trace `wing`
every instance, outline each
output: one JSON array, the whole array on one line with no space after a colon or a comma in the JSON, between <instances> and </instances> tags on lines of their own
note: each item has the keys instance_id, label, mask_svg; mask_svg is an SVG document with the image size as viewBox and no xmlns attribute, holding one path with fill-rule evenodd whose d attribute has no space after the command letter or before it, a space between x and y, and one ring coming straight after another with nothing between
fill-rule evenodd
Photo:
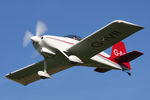
<instances>
[{"instance_id":1,"label":"wing","mask_svg":"<svg viewBox=\"0 0 150 100\"><path fill-rule=\"evenodd\" d=\"M103 51L113 45L129 36L138 31L142 29L143 29L143 27L130 23L129 23L121 20L118 20L114 21L101 29L88 36L84 39L79 42L67 50L72 54L75 55L82 59L83 61L87 60L100 52Z\"/></svg>"},{"instance_id":2,"label":"wing","mask_svg":"<svg viewBox=\"0 0 150 100\"><path fill-rule=\"evenodd\" d=\"M40 62L30 65L21 69L6 75L6 77L21 84L26 85L35 81L40 80L40 78L37 73L39 71L44 69L43 65L44 63L44 61L40 61ZM51 75L66 69L71 67L71 65L68 59L69 58L66 58L63 54L59 53L56 53L58 54L50 59L48 59L47 72Z\"/></svg>"}]
</instances>

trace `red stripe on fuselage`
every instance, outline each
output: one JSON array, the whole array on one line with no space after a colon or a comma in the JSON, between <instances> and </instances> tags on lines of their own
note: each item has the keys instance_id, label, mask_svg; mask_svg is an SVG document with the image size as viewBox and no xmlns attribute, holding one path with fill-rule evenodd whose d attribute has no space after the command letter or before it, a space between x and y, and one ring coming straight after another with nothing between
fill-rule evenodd
<instances>
[{"instance_id":1,"label":"red stripe on fuselage","mask_svg":"<svg viewBox=\"0 0 150 100\"><path fill-rule=\"evenodd\" d=\"M55 38L51 37L45 37L48 38L56 40L67 43L74 45L75 44L67 41L66 41Z\"/></svg>"},{"instance_id":2,"label":"red stripe on fuselage","mask_svg":"<svg viewBox=\"0 0 150 100\"><path fill-rule=\"evenodd\" d=\"M115 60L110 58L111 57L106 57L102 55L99 53L100 54L96 54L102 57L112 61L113 62L118 64Z\"/></svg>"}]
</instances>

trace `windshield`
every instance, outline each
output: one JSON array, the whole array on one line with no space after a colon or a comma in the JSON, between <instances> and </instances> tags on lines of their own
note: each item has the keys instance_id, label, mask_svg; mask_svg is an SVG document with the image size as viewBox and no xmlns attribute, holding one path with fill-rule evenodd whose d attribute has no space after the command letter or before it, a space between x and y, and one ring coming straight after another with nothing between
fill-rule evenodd
<instances>
[{"instance_id":1,"label":"windshield","mask_svg":"<svg viewBox=\"0 0 150 100\"><path fill-rule=\"evenodd\" d=\"M80 40L79 41L83 39L79 36L75 35L70 34L72 35L63 36L66 37L71 38L76 40Z\"/></svg>"}]
</instances>

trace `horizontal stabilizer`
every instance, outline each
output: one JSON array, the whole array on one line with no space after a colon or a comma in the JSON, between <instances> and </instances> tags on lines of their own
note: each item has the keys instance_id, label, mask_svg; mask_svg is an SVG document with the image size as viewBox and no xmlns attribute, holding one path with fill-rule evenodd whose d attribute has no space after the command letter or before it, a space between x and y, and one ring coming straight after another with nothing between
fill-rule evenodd
<instances>
[{"instance_id":1,"label":"horizontal stabilizer","mask_svg":"<svg viewBox=\"0 0 150 100\"><path fill-rule=\"evenodd\" d=\"M124 55L114 58L116 61L120 63L129 62L137 58L142 55L144 54L142 53L137 51L134 51L130 52Z\"/></svg>"}]
</instances>

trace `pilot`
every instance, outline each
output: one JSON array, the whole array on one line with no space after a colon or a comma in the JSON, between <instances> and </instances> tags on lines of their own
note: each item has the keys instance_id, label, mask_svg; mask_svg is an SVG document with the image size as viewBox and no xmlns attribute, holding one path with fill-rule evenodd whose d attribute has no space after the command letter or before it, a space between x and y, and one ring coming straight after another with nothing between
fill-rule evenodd
<instances>
[{"instance_id":1,"label":"pilot","mask_svg":"<svg viewBox=\"0 0 150 100\"><path fill-rule=\"evenodd\" d=\"M73 39L76 40L78 39L74 36Z\"/></svg>"}]
</instances>

